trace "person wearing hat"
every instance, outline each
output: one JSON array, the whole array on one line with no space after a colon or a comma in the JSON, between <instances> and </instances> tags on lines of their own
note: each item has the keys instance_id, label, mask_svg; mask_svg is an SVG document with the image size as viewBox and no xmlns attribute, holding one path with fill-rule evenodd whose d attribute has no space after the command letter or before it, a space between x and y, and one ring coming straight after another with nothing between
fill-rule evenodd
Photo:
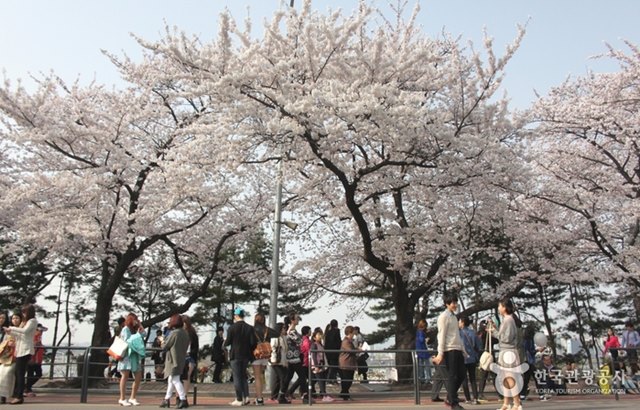
<instances>
[{"instance_id":1,"label":"person wearing hat","mask_svg":"<svg viewBox=\"0 0 640 410\"><path fill-rule=\"evenodd\" d=\"M250 404L249 393L249 389L247 375L247 368L252 357L252 353L257 344L257 340L253 326L247 324L244 320L246 313L242 308L236 307L234 311L234 323L229 327L227 338L224 343L224 346L230 346L230 354L229 356L236 396L236 399L229 404L232 406L241 406Z\"/></svg>"},{"instance_id":2,"label":"person wearing hat","mask_svg":"<svg viewBox=\"0 0 640 410\"><path fill-rule=\"evenodd\" d=\"M42 377L42 366L45 350L43 346L42 339L43 332L49 330L41 324L38 323L36 327L36 331L33 338L34 342L35 353L32 355L27 367L27 380L25 388L25 396L31 397L35 397L35 393L31 389L37 381Z\"/></svg>"}]
</instances>

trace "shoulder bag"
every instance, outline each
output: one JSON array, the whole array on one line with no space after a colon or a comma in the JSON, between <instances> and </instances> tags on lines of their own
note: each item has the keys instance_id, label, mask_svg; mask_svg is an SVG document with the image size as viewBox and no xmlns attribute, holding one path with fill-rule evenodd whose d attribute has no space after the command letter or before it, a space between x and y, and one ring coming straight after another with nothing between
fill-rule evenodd
<instances>
[{"instance_id":1,"label":"shoulder bag","mask_svg":"<svg viewBox=\"0 0 640 410\"><path fill-rule=\"evenodd\" d=\"M129 346L127 342L119 336L115 336L113 342L107 351L107 354L114 359L118 361L125 357Z\"/></svg>"},{"instance_id":2,"label":"shoulder bag","mask_svg":"<svg viewBox=\"0 0 640 410\"><path fill-rule=\"evenodd\" d=\"M485 350L480 357L479 364L480 368L485 371L489 371L492 363L493 363L492 347L491 338L491 329L487 329L487 337L486 339Z\"/></svg>"}]
</instances>

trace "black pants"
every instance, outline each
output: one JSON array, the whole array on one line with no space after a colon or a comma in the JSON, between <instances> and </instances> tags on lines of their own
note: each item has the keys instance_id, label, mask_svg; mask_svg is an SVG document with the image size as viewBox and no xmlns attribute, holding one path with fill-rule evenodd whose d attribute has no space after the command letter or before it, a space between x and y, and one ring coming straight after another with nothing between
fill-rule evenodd
<instances>
[{"instance_id":1,"label":"black pants","mask_svg":"<svg viewBox=\"0 0 640 410\"><path fill-rule=\"evenodd\" d=\"M286 382L288 371L284 366L278 365L273 365L272 369L275 373L275 377L276 379L273 388L271 392L271 399L277 399L280 397L284 397L286 392Z\"/></svg>"},{"instance_id":2,"label":"black pants","mask_svg":"<svg viewBox=\"0 0 640 410\"><path fill-rule=\"evenodd\" d=\"M349 391L351 386L353 383L353 379L355 371L351 370L340 369L341 385L341 391L340 396L344 399L349 399L350 395Z\"/></svg>"},{"instance_id":3,"label":"black pants","mask_svg":"<svg viewBox=\"0 0 640 410\"><path fill-rule=\"evenodd\" d=\"M524 373L523 380L523 389L521 393L525 398L529 396L530 392L529 383L530 385L530 380L533 379L536 386L536 390L539 390L538 381L535 377L535 366L531 364L529 364L529 369Z\"/></svg>"},{"instance_id":4,"label":"black pants","mask_svg":"<svg viewBox=\"0 0 640 410\"><path fill-rule=\"evenodd\" d=\"M339 367L339 353L332 352L330 353L326 353L328 365L329 365L327 376L327 382L332 383L336 382L340 372Z\"/></svg>"},{"instance_id":5,"label":"black pants","mask_svg":"<svg viewBox=\"0 0 640 410\"><path fill-rule=\"evenodd\" d=\"M462 386L466 400L471 400L469 388L469 384L471 384L471 390L474 399L478 399L477 383L476 378L476 367L477 363L466 363L465 368L466 376Z\"/></svg>"},{"instance_id":6,"label":"black pants","mask_svg":"<svg viewBox=\"0 0 640 410\"><path fill-rule=\"evenodd\" d=\"M15 365L15 382L14 389L12 397L20 399L24 399L25 382L28 363L32 355L27 355L16 358Z\"/></svg>"},{"instance_id":7,"label":"black pants","mask_svg":"<svg viewBox=\"0 0 640 410\"><path fill-rule=\"evenodd\" d=\"M359 375L361 376L363 381L367 381L368 366L367 361L367 357L363 354L357 358L358 372Z\"/></svg>"},{"instance_id":8,"label":"black pants","mask_svg":"<svg viewBox=\"0 0 640 410\"><path fill-rule=\"evenodd\" d=\"M296 388L299 388L301 396L307 394L307 379L308 367L303 367L302 363L289 363L288 368L288 373L286 382L286 386L288 386L287 392L291 395L295 392ZM295 373L298 377L294 384L289 387L289 385L292 379Z\"/></svg>"},{"instance_id":9,"label":"black pants","mask_svg":"<svg viewBox=\"0 0 640 410\"><path fill-rule=\"evenodd\" d=\"M212 377L212 381L215 383L220 383L222 382L220 378L224 365L224 361L215 361L214 368L213 376Z\"/></svg>"},{"instance_id":10,"label":"black pants","mask_svg":"<svg viewBox=\"0 0 640 410\"><path fill-rule=\"evenodd\" d=\"M42 364L28 364L27 369L27 374L26 391L31 392L34 385L42 376Z\"/></svg>"},{"instance_id":11,"label":"black pants","mask_svg":"<svg viewBox=\"0 0 640 410\"><path fill-rule=\"evenodd\" d=\"M462 351L456 350L446 351L444 355L444 360L448 375L447 384L447 395L448 401L452 406L459 404L458 391L464 381L466 368L465 367Z\"/></svg>"}]
</instances>

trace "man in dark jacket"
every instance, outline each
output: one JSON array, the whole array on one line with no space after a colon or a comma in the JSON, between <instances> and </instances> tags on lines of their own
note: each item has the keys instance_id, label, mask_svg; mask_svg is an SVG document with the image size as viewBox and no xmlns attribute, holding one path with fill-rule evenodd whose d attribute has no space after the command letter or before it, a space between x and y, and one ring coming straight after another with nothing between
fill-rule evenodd
<instances>
[{"instance_id":1,"label":"man in dark jacket","mask_svg":"<svg viewBox=\"0 0 640 410\"><path fill-rule=\"evenodd\" d=\"M339 358L340 352L332 352L329 350L340 350L342 341L340 329L339 330L337 320L332 319L325 333L325 349L327 350L326 355L329 366L327 378L329 383L335 383L337 380L337 376L339 372Z\"/></svg>"},{"instance_id":2,"label":"man in dark jacket","mask_svg":"<svg viewBox=\"0 0 640 410\"><path fill-rule=\"evenodd\" d=\"M247 374L247 369L249 362L252 358L252 353L257 344L257 339L253 327L244 321L246 313L242 308L238 307L234 311L234 323L229 327L227 337L223 346L231 346L229 355L230 365L232 371L236 398L230 405L235 406L241 406L250 404Z\"/></svg>"},{"instance_id":3,"label":"man in dark jacket","mask_svg":"<svg viewBox=\"0 0 640 410\"><path fill-rule=\"evenodd\" d=\"M212 361L214 362L213 383L222 383L221 377L221 373L224 365L226 361L226 352L223 346L224 340L223 335L224 331L223 327L219 326L216 331L216 335L213 342L212 353Z\"/></svg>"}]
</instances>

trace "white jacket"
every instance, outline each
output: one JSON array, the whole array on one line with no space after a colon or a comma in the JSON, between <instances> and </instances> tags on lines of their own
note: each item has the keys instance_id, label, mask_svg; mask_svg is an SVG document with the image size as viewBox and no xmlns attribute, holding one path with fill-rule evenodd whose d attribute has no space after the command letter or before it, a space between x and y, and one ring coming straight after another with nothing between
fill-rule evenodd
<instances>
[{"instance_id":1,"label":"white jacket","mask_svg":"<svg viewBox=\"0 0 640 410\"><path fill-rule=\"evenodd\" d=\"M16 340L15 356L19 358L28 355L32 355L35 353L34 338L37 326L37 320L33 318L27 321L24 327L9 327L10 333Z\"/></svg>"}]
</instances>

